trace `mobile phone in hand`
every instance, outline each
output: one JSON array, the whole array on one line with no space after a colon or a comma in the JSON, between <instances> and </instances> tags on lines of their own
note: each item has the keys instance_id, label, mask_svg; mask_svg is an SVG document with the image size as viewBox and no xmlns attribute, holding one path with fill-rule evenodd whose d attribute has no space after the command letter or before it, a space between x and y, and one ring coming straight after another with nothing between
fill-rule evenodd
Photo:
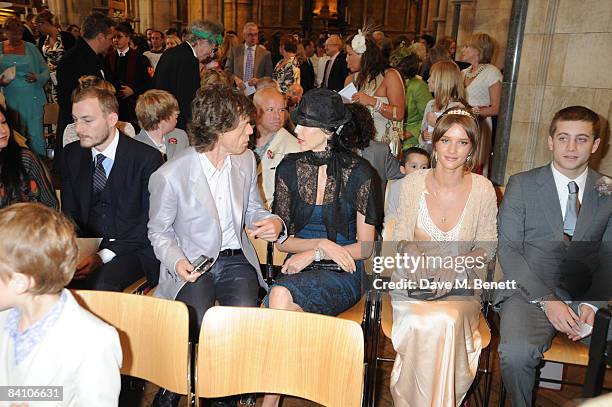
<instances>
[{"instance_id":1,"label":"mobile phone in hand","mask_svg":"<svg viewBox=\"0 0 612 407\"><path fill-rule=\"evenodd\" d=\"M194 268L192 272L190 273L202 273L202 274L209 270L212 266L214 262L214 259L210 257L203 255L201 255L194 261L191 264Z\"/></svg>"}]
</instances>

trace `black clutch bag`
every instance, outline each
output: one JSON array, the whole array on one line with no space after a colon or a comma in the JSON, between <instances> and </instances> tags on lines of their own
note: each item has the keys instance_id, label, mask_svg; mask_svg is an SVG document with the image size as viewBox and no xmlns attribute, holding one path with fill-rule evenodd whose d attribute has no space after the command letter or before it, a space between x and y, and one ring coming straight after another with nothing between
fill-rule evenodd
<instances>
[{"instance_id":1,"label":"black clutch bag","mask_svg":"<svg viewBox=\"0 0 612 407\"><path fill-rule=\"evenodd\" d=\"M317 262L313 262L301 271L326 271L343 272L342 268L334 262L330 260L324 260Z\"/></svg>"}]
</instances>

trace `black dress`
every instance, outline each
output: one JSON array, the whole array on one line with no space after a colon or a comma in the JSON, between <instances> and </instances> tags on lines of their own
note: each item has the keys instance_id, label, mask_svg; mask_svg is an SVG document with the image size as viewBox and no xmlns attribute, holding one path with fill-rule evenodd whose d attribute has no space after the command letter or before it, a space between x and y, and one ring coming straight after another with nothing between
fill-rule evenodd
<instances>
[{"instance_id":1,"label":"black dress","mask_svg":"<svg viewBox=\"0 0 612 407\"><path fill-rule=\"evenodd\" d=\"M376 226L381 222L382 212L376 203L378 202L375 172L366 160L346 152L332 164L334 154L306 152L290 154L277 167L273 212L281 217L287 226L288 234L300 238L327 238L342 246L356 243L357 212L364 214L366 223ZM357 303L361 297L363 280L363 261L356 261L356 269L354 273L332 271L321 269L313 269L283 276L274 284L288 288L294 300L304 311L329 315L337 315ZM316 204L316 198L318 169L320 165L328 165L328 174L322 206ZM332 167L337 167L336 175ZM265 301L266 307L268 303L267 297Z\"/></svg>"}]
</instances>

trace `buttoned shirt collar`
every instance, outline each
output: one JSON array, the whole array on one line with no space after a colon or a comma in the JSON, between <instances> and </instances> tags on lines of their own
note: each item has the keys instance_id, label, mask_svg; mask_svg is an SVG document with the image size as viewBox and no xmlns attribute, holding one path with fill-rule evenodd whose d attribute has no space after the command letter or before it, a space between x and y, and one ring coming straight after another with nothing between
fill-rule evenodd
<instances>
[{"instance_id":1,"label":"buttoned shirt collar","mask_svg":"<svg viewBox=\"0 0 612 407\"><path fill-rule=\"evenodd\" d=\"M14 343L15 359L15 363L20 364L42 340L46 334L53 326L60 316L67 299L67 292L64 288L61 293L59 300L51 308L44 317L22 332L19 331L19 325L21 318L21 311L17 308L13 308L8 315L4 327L5 330L12 339Z\"/></svg>"},{"instance_id":2,"label":"buttoned shirt collar","mask_svg":"<svg viewBox=\"0 0 612 407\"><path fill-rule=\"evenodd\" d=\"M121 50L117 49L118 56L121 57L126 55L129 50L129 46L127 47L123 50Z\"/></svg>"},{"instance_id":3,"label":"buttoned shirt collar","mask_svg":"<svg viewBox=\"0 0 612 407\"><path fill-rule=\"evenodd\" d=\"M578 198L580 202L582 202L588 173L588 166L584 172L575 179L571 179L567 177L555 168L554 162L551 163L551 168L557 191L561 208L563 218L565 218L565 213L569 194L568 183L572 181L576 182L579 188L578 193Z\"/></svg>"},{"instance_id":4,"label":"buttoned shirt collar","mask_svg":"<svg viewBox=\"0 0 612 407\"><path fill-rule=\"evenodd\" d=\"M102 151L100 151L94 147L91 148L92 158L93 160L100 152L107 158L113 161L115 160L115 157L119 139L119 130L115 128L115 133L114 138L107 148Z\"/></svg>"}]
</instances>

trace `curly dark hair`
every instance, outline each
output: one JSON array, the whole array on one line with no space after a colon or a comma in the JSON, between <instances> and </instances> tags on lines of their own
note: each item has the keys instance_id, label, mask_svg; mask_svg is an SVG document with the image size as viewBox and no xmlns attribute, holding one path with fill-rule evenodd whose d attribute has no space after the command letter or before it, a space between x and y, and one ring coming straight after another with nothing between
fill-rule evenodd
<instances>
[{"instance_id":1,"label":"curly dark hair","mask_svg":"<svg viewBox=\"0 0 612 407\"><path fill-rule=\"evenodd\" d=\"M384 73L388 66L388 63L386 62L381 49L377 45L370 35L366 35L366 51L361 55L360 70L356 83L357 90L361 90L369 81L375 81L377 76ZM350 36L346 42L349 46L354 36Z\"/></svg>"},{"instance_id":2,"label":"curly dark hair","mask_svg":"<svg viewBox=\"0 0 612 407\"><path fill-rule=\"evenodd\" d=\"M397 68L405 78L411 79L417 75L419 71L420 65L419 60L417 55L413 53L403 58L397 66Z\"/></svg>"},{"instance_id":3,"label":"curly dark hair","mask_svg":"<svg viewBox=\"0 0 612 407\"><path fill-rule=\"evenodd\" d=\"M3 186L5 195L9 197L14 197L19 196L21 183L25 172L22 161L21 147L17 143L13 134L13 126L6 109L0 104L0 112L5 119L9 129L8 144L4 149L0 149L0 182Z\"/></svg>"},{"instance_id":4,"label":"curly dark hair","mask_svg":"<svg viewBox=\"0 0 612 407\"><path fill-rule=\"evenodd\" d=\"M85 39L94 39L97 35L101 33L106 35L110 32L111 28L116 26L116 22L106 15L100 12L93 12L84 19L81 29L82 35Z\"/></svg>"},{"instance_id":5,"label":"curly dark hair","mask_svg":"<svg viewBox=\"0 0 612 407\"><path fill-rule=\"evenodd\" d=\"M354 148L361 150L369 146L371 140L373 140L376 134L376 130L372 116L369 111L365 106L358 103L353 103L351 104L345 104L346 108L351 112L352 116L351 120L353 125L352 139Z\"/></svg>"},{"instance_id":6,"label":"curly dark hair","mask_svg":"<svg viewBox=\"0 0 612 407\"><path fill-rule=\"evenodd\" d=\"M281 37L279 46L283 46L286 52L290 52L295 53L297 52L297 48L298 42L293 35L289 34L286 34Z\"/></svg>"},{"instance_id":7,"label":"curly dark hair","mask_svg":"<svg viewBox=\"0 0 612 407\"><path fill-rule=\"evenodd\" d=\"M210 151L217 142L220 134L235 129L238 125L241 118L247 117L253 121L256 116L256 109L250 100L240 91L219 83L215 83L201 88L197 92L192 104L193 117L187 128L190 143L199 153Z\"/></svg>"}]
</instances>

